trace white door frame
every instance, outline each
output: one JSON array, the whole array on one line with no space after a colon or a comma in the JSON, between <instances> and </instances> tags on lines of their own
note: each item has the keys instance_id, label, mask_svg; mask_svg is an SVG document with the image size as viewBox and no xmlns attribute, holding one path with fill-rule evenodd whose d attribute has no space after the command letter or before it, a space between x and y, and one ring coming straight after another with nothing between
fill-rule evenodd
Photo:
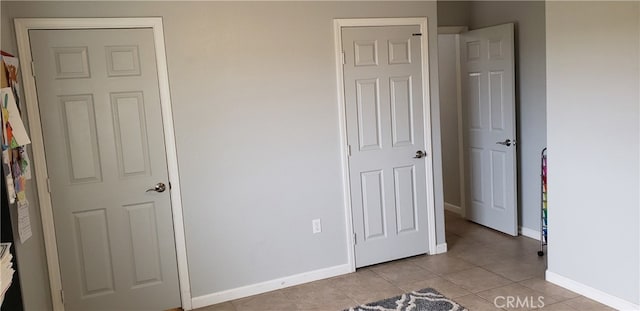
<instances>
[{"instance_id":1,"label":"white door frame","mask_svg":"<svg viewBox=\"0 0 640 311\"><path fill-rule=\"evenodd\" d=\"M346 117L346 107L344 95L344 85L343 80L344 74L343 67L342 28L349 27L384 26L420 26L421 38L421 51L423 86L424 138L425 150L428 156L425 167L426 172L427 216L429 254L436 254L435 206L433 178L433 157L432 144L430 87L428 39L429 40L428 24L426 16L415 18L368 18L346 19L334 19L334 49L335 53L339 111L340 141L341 145L345 211L348 260L352 270L355 271L355 246L352 213L350 178L349 169L349 159L347 142Z\"/></svg>"},{"instance_id":2,"label":"white door frame","mask_svg":"<svg viewBox=\"0 0 640 311\"><path fill-rule=\"evenodd\" d=\"M33 160L44 238L52 301L54 310L64 310L61 294L62 286L50 193L48 191L48 177L42 130L35 81L31 67L32 61L29 37L29 30L44 29L94 29L107 28L111 29L134 28L149 28L153 29L160 97L169 180L172 189L171 194L171 201L178 270L179 283L182 307L185 311L192 309L191 295L189 279L179 175L170 94L164 39L162 18L155 17L144 18L21 18L15 19L15 26L29 125L32 143Z\"/></svg>"},{"instance_id":3,"label":"white door frame","mask_svg":"<svg viewBox=\"0 0 640 311\"><path fill-rule=\"evenodd\" d=\"M438 35L445 34L455 35L456 39L456 44L455 48L456 56L456 68L457 98L456 102L458 129L458 151L459 155L458 159L459 173L459 181L460 209L458 210L448 208L448 205L445 201L445 208L453 212L458 213L463 217L466 217L466 192L465 190L466 180L464 160L464 140L463 142L464 121L462 113L461 63L460 62L460 46L459 42L460 34L469 30L467 26L440 26L438 29Z\"/></svg>"}]
</instances>

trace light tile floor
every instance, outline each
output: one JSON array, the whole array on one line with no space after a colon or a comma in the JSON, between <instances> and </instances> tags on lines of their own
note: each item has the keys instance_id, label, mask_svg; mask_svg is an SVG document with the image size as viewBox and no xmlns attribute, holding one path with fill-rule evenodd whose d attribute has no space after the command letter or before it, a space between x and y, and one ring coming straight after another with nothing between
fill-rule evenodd
<instances>
[{"instance_id":1,"label":"light tile floor","mask_svg":"<svg viewBox=\"0 0 640 311\"><path fill-rule=\"evenodd\" d=\"M433 256L419 256L359 269L353 273L228 302L199 309L198 311L284 311L294 310L315 311L334 311L395 296L405 292L429 287L433 288L472 311L495 310L531 310L521 305L512 304L512 309L507 305L506 296L519 297L521 302L527 300L530 308L538 306L538 297L542 297L544 304L543 310L551 311L598 310L614 310L594 301L545 281L546 257L538 257L539 242L525 237L511 237L465 220L450 212L446 212L446 235L449 252ZM503 309L495 307L494 301Z\"/></svg>"}]
</instances>

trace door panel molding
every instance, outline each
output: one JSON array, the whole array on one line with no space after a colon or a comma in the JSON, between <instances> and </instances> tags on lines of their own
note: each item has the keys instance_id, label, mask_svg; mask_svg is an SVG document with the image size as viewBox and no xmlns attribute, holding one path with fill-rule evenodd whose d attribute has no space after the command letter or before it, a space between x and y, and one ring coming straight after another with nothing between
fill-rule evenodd
<instances>
[{"instance_id":1,"label":"door panel molding","mask_svg":"<svg viewBox=\"0 0 640 311\"><path fill-rule=\"evenodd\" d=\"M348 263L352 271L356 270L355 255L355 235L353 223L351 198L352 194L350 183L349 162L349 148L347 138L347 128L343 62L342 28L351 27L382 26L408 26L419 25L421 34L421 52L423 85L424 143L427 154L433 155L432 141L429 60L429 35L428 22L426 16L417 18L370 18L334 19L334 49L336 64L337 97L339 108L339 124L343 180L347 243ZM435 207L433 171L433 156L425 162L427 193L427 211L428 241L429 254L436 254Z\"/></svg>"},{"instance_id":2,"label":"door panel molding","mask_svg":"<svg viewBox=\"0 0 640 311\"><path fill-rule=\"evenodd\" d=\"M51 199L47 184L48 179L43 136L34 76L32 70L31 46L29 38L29 30L62 29L103 29L149 28L153 30L160 101L161 106L169 181L171 185L171 199L173 223L176 247L179 283L182 308L186 310L192 310L191 292L190 288L180 185L170 94L162 18L153 17L149 18L19 18L14 20L18 47L29 126L32 142L33 162L42 222L53 310L64 310L60 293L62 286L54 224Z\"/></svg>"}]
</instances>

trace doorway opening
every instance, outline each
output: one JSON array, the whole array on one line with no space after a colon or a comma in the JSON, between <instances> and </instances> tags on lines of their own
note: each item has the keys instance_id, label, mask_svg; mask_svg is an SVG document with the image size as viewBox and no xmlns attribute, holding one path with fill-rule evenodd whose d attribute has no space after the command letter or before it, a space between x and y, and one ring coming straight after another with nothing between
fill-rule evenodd
<instances>
[{"instance_id":1,"label":"doorway opening","mask_svg":"<svg viewBox=\"0 0 640 311\"><path fill-rule=\"evenodd\" d=\"M516 107L515 92L515 59L514 24L505 24L468 31L467 27L440 27L438 37L442 138L445 209L462 217L492 229L514 236L518 235Z\"/></svg>"}]
</instances>

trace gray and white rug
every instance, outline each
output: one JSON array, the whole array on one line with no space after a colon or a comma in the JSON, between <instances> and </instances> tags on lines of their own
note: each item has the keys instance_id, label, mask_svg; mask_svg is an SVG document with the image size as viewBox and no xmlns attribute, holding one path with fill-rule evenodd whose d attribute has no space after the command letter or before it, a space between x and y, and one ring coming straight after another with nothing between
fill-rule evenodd
<instances>
[{"instance_id":1,"label":"gray and white rug","mask_svg":"<svg viewBox=\"0 0 640 311\"><path fill-rule=\"evenodd\" d=\"M427 289L418 290L398 296L359 306L344 310L345 311L468 311L467 309L454 301L444 296L432 288L425 288Z\"/></svg>"}]
</instances>

